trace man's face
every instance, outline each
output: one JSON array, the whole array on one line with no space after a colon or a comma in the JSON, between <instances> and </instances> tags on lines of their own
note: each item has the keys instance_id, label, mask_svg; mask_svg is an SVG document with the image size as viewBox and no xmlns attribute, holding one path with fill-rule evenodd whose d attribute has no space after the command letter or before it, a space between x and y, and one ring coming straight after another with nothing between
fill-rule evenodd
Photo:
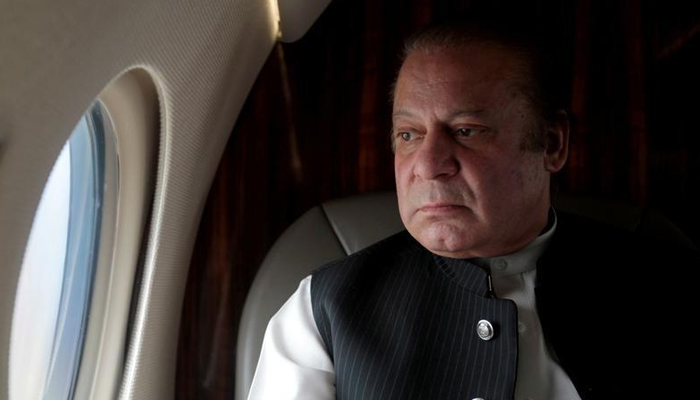
<instances>
[{"instance_id":1,"label":"man's face","mask_svg":"<svg viewBox=\"0 0 700 400\"><path fill-rule=\"evenodd\" d=\"M521 149L524 137L533 127L533 112L524 95L517 89L519 65L517 60L500 49L483 45L470 45L457 49L445 49L428 52L417 50L408 56L401 69L396 87L393 111L393 140L395 144L395 170L400 213L406 228L422 245L436 254L457 258L484 257L507 254L518 250L534 239L546 223L549 204L549 172L545 162L546 151L534 152Z\"/></svg>"}]
</instances>

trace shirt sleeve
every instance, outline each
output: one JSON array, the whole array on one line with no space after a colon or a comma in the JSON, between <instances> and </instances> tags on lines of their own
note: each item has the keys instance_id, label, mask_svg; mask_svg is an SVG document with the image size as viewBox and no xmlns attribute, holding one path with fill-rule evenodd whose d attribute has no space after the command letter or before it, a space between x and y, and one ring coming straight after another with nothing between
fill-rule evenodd
<instances>
[{"instance_id":1,"label":"shirt sleeve","mask_svg":"<svg viewBox=\"0 0 700 400\"><path fill-rule=\"evenodd\" d=\"M260 357L247 400L328 400L335 399L335 374L333 364L328 354L313 317L310 289L312 276L310 275L301 281L297 290L273 317L268 324L264 338Z\"/></svg>"}]
</instances>

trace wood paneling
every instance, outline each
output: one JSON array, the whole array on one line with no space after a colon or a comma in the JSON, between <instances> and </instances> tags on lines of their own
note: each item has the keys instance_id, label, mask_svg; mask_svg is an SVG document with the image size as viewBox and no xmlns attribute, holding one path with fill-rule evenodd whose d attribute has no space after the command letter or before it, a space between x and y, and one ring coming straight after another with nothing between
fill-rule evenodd
<instances>
[{"instance_id":1,"label":"wood paneling","mask_svg":"<svg viewBox=\"0 0 700 400\"><path fill-rule=\"evenodd\" d=\"M466 13L478 7L477 2L408 0L399 5L386 1L334 0L308 34L298 43L279 45L271 54L247 100L228 143L204 211L192 260L181 322L176 391L178 399L233 399L237 324L247 292L263 256L281 232L308 208L331 198L394 187L393 160L389 144L390 115L389 88L399 65L399 52L403 39L416 29L436 19ZM532 15L533 23L548 24L561 50L562 65L570 65L574 127L569 164L558 178L560 192L595 196L658 207L683 228L698 244L700 220L698 182L700 174L698 125L692 120L697 112L699 43L695 32L700 14L692 6L668 11L662 3L612 2L572 0L520 2L494 1L495 7L520 7L524 17ZM681 12L684 18L673 20Z\"/></svg>"}]
</instances>

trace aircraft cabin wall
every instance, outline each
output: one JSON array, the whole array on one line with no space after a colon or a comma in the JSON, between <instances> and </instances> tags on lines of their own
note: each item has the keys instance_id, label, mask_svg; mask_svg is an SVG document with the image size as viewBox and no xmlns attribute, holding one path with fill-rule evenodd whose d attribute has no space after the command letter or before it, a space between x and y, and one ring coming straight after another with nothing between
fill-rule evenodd
<instances>
[{"instance_id":1,"label":"aircraft cabin wall","mask_svg":"<svg viewBox=\"0 0 700 400\"><path fill-rule=\"evenodd\" d=\"M129 2L61 1L0 1L0 361L0 399L70 398L81 399L163 399L175 397L175 361L182 300L193 243L208 190L228 136L255 78L279 36L279 14L275 0L213 0L204 2L144 0ZM64 216L62 224L69 234L41 237L36 247L28 247L36 215ZM48 201L46 211L36 213L53 170L59 170L66 188ZM63 247L64 254L50 250Z\"/></svg>"}]
</instances>

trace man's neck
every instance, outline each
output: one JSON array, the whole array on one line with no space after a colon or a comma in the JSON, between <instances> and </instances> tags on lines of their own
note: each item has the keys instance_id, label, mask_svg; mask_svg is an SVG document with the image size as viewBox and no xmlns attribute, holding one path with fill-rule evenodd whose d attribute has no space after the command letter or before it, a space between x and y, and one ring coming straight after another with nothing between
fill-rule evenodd
<instances>
[{"instance_id":1,"label":"man's neck","mask_svg":"<svg viewBox=\"0 0 700 400\"><path fill-rule=\"evenodd\" d=\"M497 274L522 272L533 268L539 258L546 249L556 229L557 221L556 213L552 207L550 207L547 223L538 236L530 242L523 248L515 252L504 255L489 257L480 257L470 258L469 261L487 270ZM501 266L508 266L507 271Z\"/></svg>"}]
</instances>

